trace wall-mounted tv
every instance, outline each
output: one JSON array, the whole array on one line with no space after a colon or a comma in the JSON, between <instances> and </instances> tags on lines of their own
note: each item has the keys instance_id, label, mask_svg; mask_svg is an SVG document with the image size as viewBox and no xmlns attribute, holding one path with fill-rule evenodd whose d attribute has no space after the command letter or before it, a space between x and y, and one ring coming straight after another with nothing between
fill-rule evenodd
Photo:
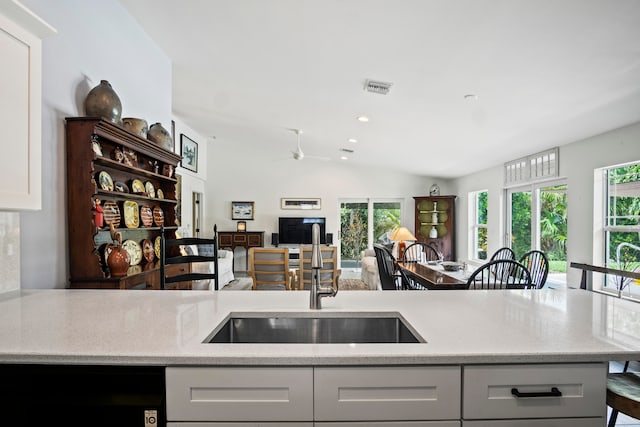
<instances>
[{"instance_id":1,"label":"wall-mounted tv","mask_svg":"<svg viewBox=\"0 0 640 427\"><path fill-rule=\"evenodd\" d=\"M322 217L279 217L279 234L278 239L281 244L312 244L312 225L318 223L320 228L320 243L325 245L326 239L326 218Z\"/></svg>"}]
</instances>

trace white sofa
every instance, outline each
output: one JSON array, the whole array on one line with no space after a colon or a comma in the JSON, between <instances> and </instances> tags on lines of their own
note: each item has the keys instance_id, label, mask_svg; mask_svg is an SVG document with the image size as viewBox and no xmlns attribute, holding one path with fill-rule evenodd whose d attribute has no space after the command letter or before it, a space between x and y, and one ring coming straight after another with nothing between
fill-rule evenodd
<instances>
[{"instance_id":1,"label":"white sofa","mask_svg":"<svg viewBox=\"0 0 640 427\"><path fill-rule=\"evenodd\" d=\"M367 249L361 252L361 278L365 283L370 290L377 290L381 289L380 279L374 249Z\"/></svg>"},{"instance_id":2,"label":"white sofa","mask_svg":"<svg viewBox=\"0 0 640 427\"><path fill-rule=\"evenodd\" d=\"M228 250L218 250L218 284L220 289L232 282L235 279L233 269L233 252ZM203 273L214 272L213 263L193 263L192 268L193 272ZM199 280L193 282L192 289L197 290L214 290L213 281L211 280ZM197 247L194 251L198 251Z\"/></svg>"}]
</instances>

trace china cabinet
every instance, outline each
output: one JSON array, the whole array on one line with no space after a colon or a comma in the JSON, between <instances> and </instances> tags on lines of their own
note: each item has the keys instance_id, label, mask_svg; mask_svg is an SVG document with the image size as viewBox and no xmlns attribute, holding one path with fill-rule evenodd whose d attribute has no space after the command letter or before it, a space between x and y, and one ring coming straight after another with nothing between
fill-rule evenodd
<instances>
[{"instance_id":1,"label":"china cabinet","mask_svg":"<svg viewBox=\"0 0 640 427\"><path fill-rule=\"evenodd\" d=\"M415 235L419 242L432 243L443 255L445 260L456 261L455 234L455 202L456 196L450 195L444 196L436 196L414 197L415 203Z\"/></svg>"},{"instance_id":2,"label":"china cabinet","mask_svg":"<svg viewBox=\"0 0 640 427\"><path fill-rule=\"evenodd\" d=\"M80 117L66 119L67 183L67 206L70 284L70 288L111 288L116 289L149 288L158 289L160 285L158 264L160 228L163 224L169 238L174 238L176 229L176 178L172 175L180 156L132 133L111 122L97 118ZM130 254L130 265L125 275L116 277L109 269L107 261L109 252L113 249L115 233L120 233L123 246ZM187 263L169 266L182 272L187 272L191 268Z\"/></svg>"}]
</instances>

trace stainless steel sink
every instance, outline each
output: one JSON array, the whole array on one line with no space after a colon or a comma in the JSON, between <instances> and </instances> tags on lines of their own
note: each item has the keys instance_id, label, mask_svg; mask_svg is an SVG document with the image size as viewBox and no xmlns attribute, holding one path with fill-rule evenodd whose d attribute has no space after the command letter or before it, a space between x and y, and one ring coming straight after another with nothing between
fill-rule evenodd
<instances>
[{"instance_id":1,"label":"stainless steel sink","mask_svg":"<svg viewBox=\"0 0 640 427\"><path fill-rule=\"evenodd\" d=\"M221 324L217 326L207 338L204 343L365 343L422 343L426 342L402 317L399 313L378 312L338 313L333 312L323 313L312 312L296 313L266 313L253 312L249 313L231 313Z\"/></svg>"}]
</instances>

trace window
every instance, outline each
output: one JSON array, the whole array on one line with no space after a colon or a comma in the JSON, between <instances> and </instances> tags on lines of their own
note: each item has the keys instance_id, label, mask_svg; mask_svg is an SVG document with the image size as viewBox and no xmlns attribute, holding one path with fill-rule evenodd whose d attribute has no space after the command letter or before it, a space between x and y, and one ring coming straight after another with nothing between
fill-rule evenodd
<instances>
[{"instance_id":1,"label":"window","mask_svg":"<svg viewBox=\"0 0 640 427\"><path fill-rule=\"evenodd\" d=\"M479 260L487 260L487 237L488 233L487 224L488 193L485 189L481 191L473 192L469 193L469 213L470 235L469 241L470 243L469 258Z\"/></svg>"},{"instance_id":2,"label":"window","mask_svg":"<svg viewBox=\"0 0 640 427\"><path fill-rule=\"evenodd\" d=\"M629 271L640 271L640 162L604 169L605 194L604 219L604 262L606 267ZM618 292L622 295L634 298L640 298L640 283L636 280L619 278L611 275L603 283L604 290Z\"/></svg>"}]
</instances>

